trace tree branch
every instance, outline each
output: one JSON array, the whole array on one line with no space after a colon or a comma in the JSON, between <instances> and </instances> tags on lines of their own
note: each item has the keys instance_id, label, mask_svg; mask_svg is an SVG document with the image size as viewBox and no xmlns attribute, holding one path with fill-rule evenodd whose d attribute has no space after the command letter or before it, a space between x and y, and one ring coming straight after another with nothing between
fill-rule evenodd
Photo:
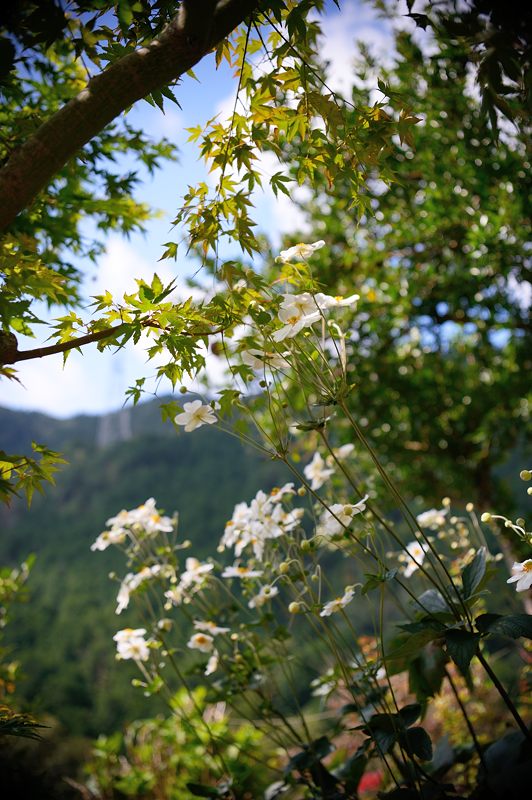
<instances>
[{"instance_id":1,"label":"tree branch","mask_svg":"<svg viewBox=\"0 0 532 800\"><path fill-rule=\"evenodd\" d=\"M16 363L20 361L31 360L61 353L109 338L114 338L120 335L129 327L127 323L122 324L99 330L68 341L24 351L19 351L17 346L16 337L8 332L8 342L4 344L5 333L0 330L0 366ZM180 331L180 335L195 338L212 336L227 330L231 323L209 330L192 330ZM143 327L163 329L158 323L151 318L147 318L140 323Z\"/></svg>"},{"instance_id":2,"label":"tree branch","mask_svg":"<svg viewBox=\"0 0 532 800\"><path fill-rule=\"evenodd\" d=\"M59 170L88 142L129 106L180 77L197 63L257 8L259 0L189 0L183 2L178 13L158 39L124 57L90 80L87 87L48 120L20 147L11 156L0 172L0 230L6 229L50 182Z\"/></svg>"}]
</instances>

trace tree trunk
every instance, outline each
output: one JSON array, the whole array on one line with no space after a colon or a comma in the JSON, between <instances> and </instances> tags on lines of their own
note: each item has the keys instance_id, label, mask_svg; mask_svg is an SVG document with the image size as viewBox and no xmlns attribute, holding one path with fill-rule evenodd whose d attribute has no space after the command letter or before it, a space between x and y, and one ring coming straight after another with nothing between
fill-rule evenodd
<instances>
[{"instance_id":1,"label":"tree trunk","mask_svg":"<svg viewBox=\"0 0 532 800\"><path fill-rule=\"evenodd\" d=\"M259 4L259 0L190 0L183 2L179 12L158 39L124 57L90 80L86 88L42 125L32 137L13 153L0 172L0 231L8 227L15 219L17 215L31 204L39 192L47 186L59 170L88 142L129 106L156 90L161 89L189 70L248 17Z\"/></svg>"}]
</instances>

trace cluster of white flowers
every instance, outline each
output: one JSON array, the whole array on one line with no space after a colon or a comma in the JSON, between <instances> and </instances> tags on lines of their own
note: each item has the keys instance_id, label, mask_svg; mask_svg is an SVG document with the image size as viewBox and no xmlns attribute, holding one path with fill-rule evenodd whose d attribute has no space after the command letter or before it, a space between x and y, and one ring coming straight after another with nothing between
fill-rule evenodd
<instances>
[{"instance_id":1,"label":"cluster of white flowers","mask_svg":"<svg viewBox=\"0 0 532 800\"><path fill-rule=\"evenodd\" d=\"M243 363L255 370L263 372L266 367L283 370L289 368L289 364L285 357L290 353L285 353L281 354L276 351L270 351L255 349L251 349L240 353Z\"/></svg>"},{"instance_id":2,"label":"cluster of white flowers","mask_svg":"<svg viewBox=\"0 0 532 800\"><path fill-rule=\"evenodd\" d=\"M154 565L144 567L137 573L128 573L124 578L121 584L117 597L117 603L116 614L119 614L128 607L131 594L144 582L160 575L162 568L158 563Z\"/></svg>"},{"instance_id":3,"label":"cluster of white flowers","mask_svg":"<svg viewBox=\"0 0 532 800\"><path fill-rule=\"evenodd\" d=\"M308 328L323 317L323 312L331 308L355 305L360 296L355 294L345 298L332 296L321 293L312 294L308 292L299 294L284 294L278 314L282 327L275 331L272 337L274 341L279 342L295 336L302 330Z\"/></svg>"},{"instance_id":4,"label":"cluster of white flowers","mask_svg":"<svg viewBox=\"0 0 532 800\"><path fill-rule=\"evenodd\" d=\"M310 482L311 489L315 491L323 486L327 479L334 473L334 469L330 468L326 469L326 464L319 452L316 452L313 457L310 463L305 466L303 471L305 476Z\"/></svg>"},{"instance_id":5,"label":"cluster of white flowers","mask_svg":"<svg viewBox=\"0 0 532 800\"><path fill-rule=\"evenodd\" d=\"M196 557L187 557L185 564L185 570L181 573L179 582L170 589L165 592L165 597L167 601L166 608L179 605L184 601L188 600L190 596L201 589L205 584L210 572L214 569L213 563L201 562Z\"/></svg>"},{"instance_id":6,"label":"cluster of white flowers","mask_svg":"<svg viewBox=\"0 0 532 800\"><path fill-rule=\"evenodd\" d=\"M273 489L268 496L264 491L259 491L249 505L244 502L238 503L235 507L232 517L227 523L221 541L221 548L234 548L235 555L238 559L247 548L252 548L255 559L262 560L264 552L265 545L268 540L275 539L291 531L298 526L303 515L303 509L293 509L288 511L283 508L282 502L284 497L295 495L294 483L288 483L281 487ZM229 574L227 570L245 570L243 567L227 568L222 577L243 577L245 574Z\"/></svg>"},{"instance_id":7,"label":"cluster of white flowers","mask_svg":"<svg viewBox=\"0 0 532 800\"><path fill-rule=\"evenodd\" d=\"M106 524L109 529L101 533L91 547L92 551L102 551L111 545L124 543L129 536L143 534L150 537L162 532L172 532L174 528L174 521L169 517L160 515L156 507L154 498L149 498L145 503L130 511L122 510L115 516L107 520Z\"/></svg>"},{"instance_id":8,"label":"cluster of white flowers","mask_svg":"<svg viewBox=\"0 0 532 800\"><path fill-rule=\"evenodd\" d=\"M195 620L194 627L197 632L191 636L187 644L190 649L196 649L203 653L211 653L211 655L205 669L204 674L207 676L213 673L217 670L219 662L219 654L215 647L214 641L216 636L229 633L230 629L226 627L219 626L213 621L207 621Z\"/></svg>"},{"instance_id":9,"label":"cluster of white flowers","mask_svg":"<svg viewBox=\"0 0 532 800\"><path fill-rule=\"evenodd\" d=\"M316 532L322 536L331 537L339 534L348 528L354 516L363 512L366 508L366 502L369 496L365 495L361 500L354 504L334 504L322 512Z\"/></svg>"},{"instance_id":10,"label":"cluster of white flowers","mask_svg":"<svg viewBox=\"0 0 532 800\"><path fill-rule=\"evenodd\" d=\"M127 628L117 632L113 638L117 645L117 658L126 660L131 659L138 661L147 661L149 658L149 643L145 640L146 628L135 629Z\"/></svg>"},{"instance_id":11,"label":"cluster of white flowers","mask_svg":"<svg viewBox=\"0 0 532 800\"><path fill-rule=\"evenodd\" d=\"M446 521L445 517L449 509L443 509L439 510L435 509L431 509L417 515L416 519L419 526L425 528L436 529L444 525Z\"/></svg>"},{"instance_id":12,"label":"cluster of white flowers","mask_svg":"<svg viewBox=\"0 0 532 800\"><path fill-rule=\"evenodd\" d=\"M260 608L268 602L274 597L278 595L279 591L277 587L271 584L267 584L262 586L258 594L251 598L248 604L248 608Z\"/></svg>"},{"instance_id":13,"label":"cluster of white flowers","mask_svg":"<svg viewBox=\"0 0 532 800\"><path fill-rule=\"evenodd\" d=\"M403 573L405 577L410 577L423 563L426 553L429 549L427 544L414 540L405 546L406 553L401 553L399 558L405 565L403 568Z\"/></svg>"}]
</instances>

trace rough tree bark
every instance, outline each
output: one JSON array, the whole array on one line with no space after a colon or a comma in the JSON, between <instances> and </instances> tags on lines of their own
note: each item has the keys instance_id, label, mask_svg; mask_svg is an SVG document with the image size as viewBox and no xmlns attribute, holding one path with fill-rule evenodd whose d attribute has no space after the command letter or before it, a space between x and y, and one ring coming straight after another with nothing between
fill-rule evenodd
<instances>
[{"instance_id":1,"label":"rough tree bark","mask_svg":"<svg viewBox=\"0 0 532 800\"><path fill-rule=\"evenodd\" d=\"M88 142L129 106L156 90L160 89L184 74L196 64L259 6L259 0L185 0L181 5L178 13L157 40L124 57L90 80L86 88L42 125L22 146L13 153L0 172L0 230L7 228L15 219L17 215L31 204L39 192L47 186L57 172Z\"/></svg>"}]
</instances>

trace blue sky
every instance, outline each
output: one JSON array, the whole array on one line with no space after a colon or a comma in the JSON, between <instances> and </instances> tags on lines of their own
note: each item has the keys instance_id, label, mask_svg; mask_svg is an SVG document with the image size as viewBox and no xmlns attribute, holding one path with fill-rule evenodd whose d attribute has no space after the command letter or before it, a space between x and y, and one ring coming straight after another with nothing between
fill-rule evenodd
<instances>
[{"instance_id":1,"label":"blue sky","mask_svg":"<svg viewBox=\"0 0 532 800\"><path fill-rule=\"evenodd\" d=\"M194 69L200 83L186 76L175 92L181 108L167 102L165 116L142 100L130 113L131 122L155 137L165 136L178 148L178 161L167 164L151 178L147 176L137 196L161 211L161 215L149 223L145 235L135 234L129 240L114 234L106 241L106 252L100 259L96 270L91 266L87 271L86 291L89 296L108 289L118 297L134 285L135 276L150 280L155 271L164 279L176 278L185 293L186 276L195 268L182 251L177 260L158 263L164 242L173 240L171 223L187 185L207 178L195 145L187 144L186 128L201 124L217 113L228 115L234 102L236 82L228 68L215 69L213 56L208 56ZM23 385L3 380L0 384L0 405L12 408L42 411L62 418L79 413L100 413L118 408L123 404L125 391L137 377L154 375L154 366L147 364L143 347L131 345L116 353L98 353L95 346L85 348L83 354L73 352L64 369L60 355L34 361L20 362L18 375ZM344 0L340 13L331 2L322 23L324 34L322 53L330 61L329 84L340 93L349 86L355 39L360 39L383 53L390 53L389 24L378 19L369 4L354 0ZM256 218L274 243L280 242L282 235L300 227L302 220L292 203L284 196L277 200L268 192L255 195ZM29 340L18 343L21 349L38 346L39 342ZM134 164L126 162L125 169L134 168Z\"/></svg>"}]
</instances>

